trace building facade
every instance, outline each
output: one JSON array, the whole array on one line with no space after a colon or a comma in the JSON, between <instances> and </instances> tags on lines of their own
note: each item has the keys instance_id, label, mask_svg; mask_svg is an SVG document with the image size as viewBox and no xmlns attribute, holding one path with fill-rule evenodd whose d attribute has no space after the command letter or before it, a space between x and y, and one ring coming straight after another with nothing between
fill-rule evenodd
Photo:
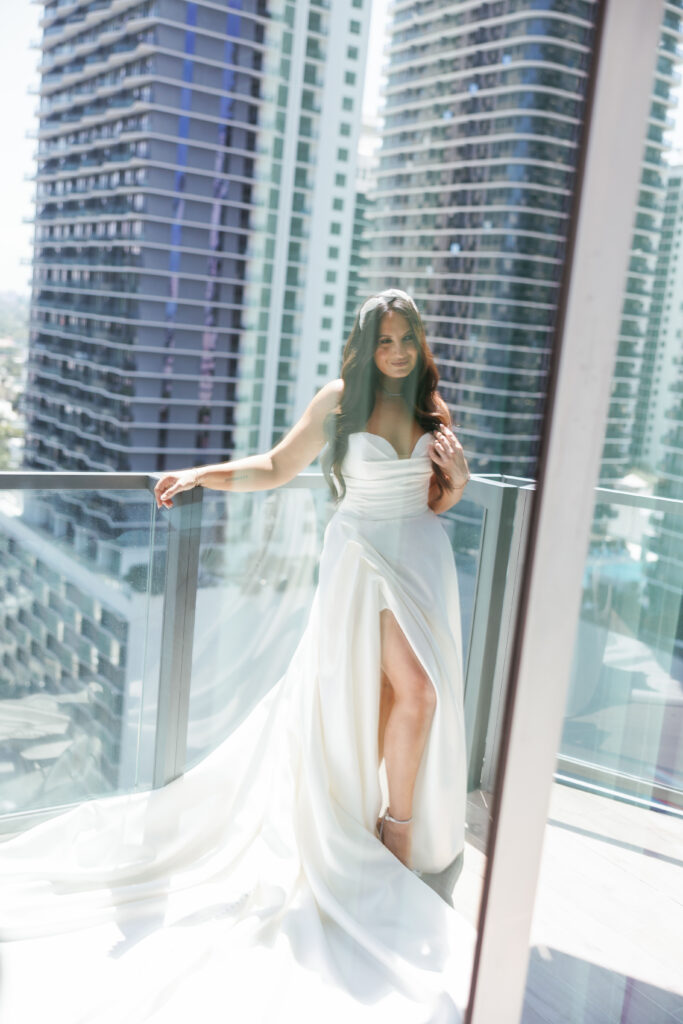
<instances>
[{"instance_id":1,"label":"building facade","mask_svg":"<svg viewBox=\"0 0 683 1024\"><path fill-rule=\"evenodd\" d=\"M233 452L268 447L305 405L337 359L343 325L369 1L228 0L222 3L179 0L87 0L71 4L47 3L43 21L34 268L29 377L26 393L28 467L156 471L227 458Z\"/></svg>"},{"instance_id":2,"label":"building facade","mask_svg":"<svg viewBox=\"0 0 683 1024\"><path fill-rule=\"evenodd\" d=\"M680 241L683 228L683 189L681 185L683 166L675 165L668 168L665 202L658 242L656 268L652 283L648 317L638 383L638 394L631 452L634 462L647 473L655 474L664 454L664 436L668 430L670 410L673 403L670 387L677 377L676 365L683 350L683 332L680 325L680 315L683 304L683 266L681 262Z\"/></svg>"},{"instance_id":3,"label":"building facade","mask_svg":"<svg viewBox=\"0 0 683 1024\"><path fill-rule=\"evenodd\" d=\"M683 164L669 166L665 207L639 384L636 425L633 440L633 458L653 483L652 491L657 496L680 502L683 498L683 333L681 327L681 313L683 309L683 263L681 253L681 239L683 235ZM680 518L673 508L651 513L647 521L647 533L644 546L647 584L643 604L643 618L651 643L661 646L662 637L675 637L674 646L668 653L679 666L683 655L683 620L680 597L683 592L683 543L681 537Z\"/></svg>"},{"instance_id":4,"label":"building facade","mask_svg":"<svg viewBox=\"0 0 683 1024\"><path fill-rule=\"evenodd\" d=\"M356 188L355 167L370 0L53 0L45 5L42 25L34 262L27 380L23 403L26 420L25 467L45 470L154 472L219 461L272 446L337 367L342 343ZM68 491L25 491L0 503L0 695L27 702L44 697L79 705L78 729L70 739L69 783L81 778L84 796L115 790L136 774L143 699L154 717L154 688L146 686L148 635L158 641L167 523L145 490ZM231 504L230 523L222 496L206 494L202 534L201 600L225 593L235 569L260 542L262 514L246 500ZM58 791L38 764L25 764L17 784L17 806L35 786ZM303 514L289 519L290 547L313 536L311 522ZM285 573L283 555L278 548L271 569Z\"/></svg>"},{"instance_id":5,"label":"building facade","mask_svg":"<svg viewBox=\"0 0 683 1024\"><path fill-rule=\"evenodd\" d=\"M578 152L597 7L591 0L576 0L533 7L525 0L464 4L446 0L423 4L399 2L393 8L382 138L372 226L371 280L406 287L423 311L441 376L441 386L473 471L535 475L552 336Z\"/></svg>"},{"instance_id":6,"label":"building facade","mask_svg":"<svg viewBox=\"0 0 683 1024\"><path fill-rule=\"evenodd\" d=\"M425 315L446 398L473 470L535 477L554 326L581 135L598 7L592 0L534 3L523 0L471 3L437 0L422 4L399 0L393 7L380 162L371 216L370 290L392 284L411 290ZM673 68L681 15L667 8L662 29L630 267L601 476L603 484L618 478L629 469L642 347L664 198L663 135L677 77Z\"/></svg>"},{"instance_id":7,"label":"building facade","mask_svg":"<svg viewBox=\"0 0 683 1024\"><path fill-rule=\"evenodd\" d=\"M376 118L365 118L362 123L357 158L356 193L354 212L352 240L346 301L346 313L343 332L345 340L350 334L361 303L370 295L368 275L369 253L369 223L368 214L373 204L370 194L373 188L377 163L377 146L379 139L379 126Z\"/></svg>"}]
</instances>

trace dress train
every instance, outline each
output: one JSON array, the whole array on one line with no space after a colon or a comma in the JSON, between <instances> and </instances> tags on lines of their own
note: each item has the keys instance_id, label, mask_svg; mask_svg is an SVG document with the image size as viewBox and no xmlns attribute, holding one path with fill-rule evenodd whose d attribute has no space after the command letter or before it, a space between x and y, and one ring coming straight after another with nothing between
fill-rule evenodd
<instances>
[{"instance_id":1,"label":"dress train","mask_svg":"<svg viewBox=\"0 0 683 1024\"><path fill-rule=\"evenodd\" d=\"M437 706L415 790L413 848L416 868L438 872L453 862L464 846L466 782L461 646L457 581L448 537L425 501L431 467L421 438L409 459L400 459L386 441L361 431L351 436L344 468L348 494L326 527L317 588L305 630L283 678L229 737L205 759L162 790L91 800L0 845L0 932L5 982L0 1002L4 1024L27 1024L43 1014L52 1022L178 1024L191 1014L205 1021L358 1021L421 1024L461 1021L466 1003L476 935L473 928L379 842L373 828L386 797L377 765L379 610L390 607L435 687Z\"/></svg>"}]
</instances>

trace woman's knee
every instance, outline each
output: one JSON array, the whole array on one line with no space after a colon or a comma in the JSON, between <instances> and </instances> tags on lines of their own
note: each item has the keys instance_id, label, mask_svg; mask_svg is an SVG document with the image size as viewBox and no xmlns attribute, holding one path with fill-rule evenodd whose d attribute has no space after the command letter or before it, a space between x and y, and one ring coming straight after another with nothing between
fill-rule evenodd
<instances>
[{"instance_id":1,"label":"woman's knee","mask_svg":"<svg viewBox=\"0 0 683 1024\"><path fill-rule=\"evenodd\" d=\"M436 705L436 695L434 687L428 675L421 669L414 669L404 675L401 681L400 694L396 692L396 699L400 700L406 710L421 719L431 717Z\"/></svg>"}]
</instances>

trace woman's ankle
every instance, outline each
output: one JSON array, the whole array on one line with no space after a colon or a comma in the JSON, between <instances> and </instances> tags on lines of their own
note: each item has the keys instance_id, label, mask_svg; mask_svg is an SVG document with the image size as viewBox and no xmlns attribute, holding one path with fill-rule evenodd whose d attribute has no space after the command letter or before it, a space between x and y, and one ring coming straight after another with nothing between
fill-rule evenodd
<instances>
[{"instance_id":1,"label":"woman's ankle","mask_svg":"<svg viewBox=\"0 0 683 1024\"><path fill-rule=\"evenodd\" d=\"M393 814L389 808L388 808L385 814L385 819L397 825L407 825L412 823L412 814Z\"/></svg>"},{"instance_id":2,"label":"woman's ankle","mask_svg":"<svg viewBox=\"0 0 683 1024\"><path fill-rule=\"evenodd\" d=\"M411 867L412 823L412 819L398 823L394 823L387 813L382 822L381 838L383 845L407 867Z\"/></svg>"}]
</instances>

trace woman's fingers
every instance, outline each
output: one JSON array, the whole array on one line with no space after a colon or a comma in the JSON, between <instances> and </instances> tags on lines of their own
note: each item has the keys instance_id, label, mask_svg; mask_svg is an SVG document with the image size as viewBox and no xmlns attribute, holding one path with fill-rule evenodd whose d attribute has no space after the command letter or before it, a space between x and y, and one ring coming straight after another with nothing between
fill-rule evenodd
<instances>
[{"instance_id":1,"label":"woman's fingers","mask_svg":"<svg viewBox=\"0 0 683 1024\"><path fill-rule=\"evenodd\" d=\"M446 449L451 448L454 450L463 448L454 433L448 427L442 426L438 431L439 434L446 448Z\"/></svg>"},{"instance_id":2,"label":"woman's fingers","mask_svg":"<svg viewBox=\"0 0 683 1024\"><path fill-rule=\"evenodd\" d=\"M171 500L175 492L170 489L161 494L160 498L161 504L159 507L171 508L173 504L172 500Z\"/></svg>"},{"instance_id":3,"label":"woman's fingers","mask_svg":"<svg viewBox=\"0 0 683 1024\"><path fill-rule=\"evenodd\" d=\"M160 493L167 489L168 486L175 481L176 478L175 475L167 474L159 480L157 482L154 489L156 493Z\"/></svg>"},{"instance_id":4,"label":"woman's fingers","mask_svg":"<svg viewBox=\"0 0 683 1024\"><path fill-rule=\"evenodd\" d=\"M155 485L154 490L154 494L157 501L158 506L160 507L160 500L161 494L166 490L168 478L163 476Z\"/></svg>"},{"instance_id":5,"label":"woman's fingers","mask_svg":"<svg viewBox=\"0 0 683 1024\"><path fill-rule=\"evenodd\" d=\"M439 464L443 464L445 468L459 467L461 462L465 464L464 450L454 433L448 428L442 426L435 431L435 438L432 448L432 456Z\"/></svg>"},{"instance_id":6,"label":"woman's fingers","mask_svg":"<svg viewBox=\"0 0 683 1024\"><path fill-rule=\"evenodd\" d=\"M443 455L451 454L455 451L455 447L445 431L439 430L435 441L435 445L438 452Z\"/></svg>"},{"instance_id":7,"label":"woman's fingers","mask_svg":"<svg viewBox=\"0 0 683 1024\"><path fill-rule=\"evenodd\" d=\"M158 508L165 507L172 507L172 503L170 499L176 494L179 488L178 483L178 478L174 475L167 475L156 483L154 490Z\"/></svg>"},{"instance_id":8,"label":"woman's fingers","mask_svg":"<svg viewBox=\"0 0 683 1024\"><path fill-rule=\"evenodd\" d=\"M446 461L448 458L449 454L444 443L441 440L437 439L433 442L432 449L432 456L437 462Z\"/></svg>"}]
</instances>

